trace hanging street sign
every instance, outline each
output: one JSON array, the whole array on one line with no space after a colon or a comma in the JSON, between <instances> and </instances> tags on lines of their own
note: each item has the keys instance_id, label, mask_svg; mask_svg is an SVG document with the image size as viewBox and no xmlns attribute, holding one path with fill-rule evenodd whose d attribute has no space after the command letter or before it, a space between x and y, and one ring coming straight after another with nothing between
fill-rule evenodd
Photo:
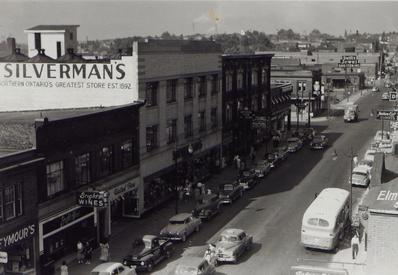
<instances>
[{"instance_id":1,"label":"hanging street sign","mask_svg":"<svg viewBox=\"0 0 398 275\"><path fill-rule=\"evenodd\" d=\"M105 191L85 191L78 194L77 203L79 206L90 207L107 207L109 202L109 193Z\"/></svg>"},{"instance_id":2,"label":"hanging street sign","mask_svg":"<svg viewBox=\"0 0 398 275\"><path fill-rule=\"evenodd\" d=\"M390 92L389 95L389 101L397 101L397 92Z\"/></svg>"}]
</instances>

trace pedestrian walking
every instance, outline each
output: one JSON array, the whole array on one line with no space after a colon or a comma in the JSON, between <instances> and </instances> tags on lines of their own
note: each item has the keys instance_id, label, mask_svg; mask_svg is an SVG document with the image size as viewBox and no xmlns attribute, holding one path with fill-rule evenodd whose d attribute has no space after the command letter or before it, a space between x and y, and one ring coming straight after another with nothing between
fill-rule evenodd
<instances>
[{"instance_id":1,"label":"pedestrian walking","mask_svg":"<svg viewBox=\"0 0 398 275\"><path fill-rule=\"evenodd\" d=\"M84 247L82 242L80 241L78 241L77 246L77 262L80 264L82 264L84 259Z\"/></svg>"},{"instance_id":2,"label":"pedestrian walking","mask_svg":"<svg viewBox=\"0 0 398 275\"><path fill-rule=\"evenodd\" d=\"M359 237L357 232L355 232L354 235L351 240L352 254L352 258L355 259L356 259L359 249Z\"/></svg>"},{"instance_id":3,"label":"pedestrian walking","mask_svg":"<svg viewBox=\"0 0 398 275\"><path fill-rule=\"evenodd\" d=\"M84 252L84 256L85 264L90 264L91 262L93 249L88 241L87 241L85 245Z\"/></svg>"},{"instance_id":4,"label":"pedestrian walking","mask_svg":"<svg viewBox=\"0 0 398 275\"><path fill-rule=\"evenodd\" d=\"M61 274L62 275L68 275L68 266L67 266L65 261L63 261L61 267L60 266Z\"/></svg>"},{"instance_id":5,"label":"pedestrian walking","mask_svg":"<svg viewBox=\"0 0 398 275\"><path fill-rule=\"evenodd\" d=\"M109 261L109 245L106 239L103 243L100 243L100 251L101 249L100 257L100 261L105 262Z\"/></svg>"}]
</instances>

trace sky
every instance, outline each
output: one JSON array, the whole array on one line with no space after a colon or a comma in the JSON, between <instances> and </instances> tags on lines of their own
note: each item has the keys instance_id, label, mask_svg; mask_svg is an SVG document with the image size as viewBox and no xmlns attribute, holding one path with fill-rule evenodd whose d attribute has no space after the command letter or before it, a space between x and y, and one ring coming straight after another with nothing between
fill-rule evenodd
<instances>
[{"instance_id":1,"label":"sky","mask_svg":"<svg viewBox=\"0 0 398 275\"><path fill-rule=\"evenodd\" d=\"M66 1L56 0L0 0L0 41L9 36L15 37L18 43L26 43L25 29L38 25L53 24L78 24L78 40L85 40L106 39L133 36L159 35L165 31L176 34L207 33L228 33L252 30L262 31L268 34L275 33L280 29L292 28L295 32L308 33L315 28L323 32L336 35L343 35L345 30L355 32L379 33L383 31L398 31L398 1L383 2L379 1L251 1L244 0L238 1L170 1L164 0L156 1L148 0L144 1L124 0L87 0L83 1L73 0Z\"/></svg>"}]
</instances>

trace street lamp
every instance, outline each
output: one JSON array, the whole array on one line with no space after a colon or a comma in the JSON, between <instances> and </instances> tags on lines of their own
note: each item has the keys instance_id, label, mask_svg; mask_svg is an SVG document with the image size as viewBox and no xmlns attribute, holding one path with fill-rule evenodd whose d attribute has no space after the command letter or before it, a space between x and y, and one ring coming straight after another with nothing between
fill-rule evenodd
<instances>
[{"instance_id":1,"label":"street lamp","mask_svg":"<svg viewBox=\"0 0 398 275\"><path fill-rule=\"evenodd\" d=\"M353 192L352 183L352 178L354 165L356 165L357 161L357 157L354 153L352 145L350 148L350 153L348 154L341 154L345 157L350 159L350 182L349 180L350 186L350 217L352 221L353 213L353 199L352 190ZM336 149L334 149L332 156L333 160L337 160L338 156Z\"/></svg>"}]
</instances>

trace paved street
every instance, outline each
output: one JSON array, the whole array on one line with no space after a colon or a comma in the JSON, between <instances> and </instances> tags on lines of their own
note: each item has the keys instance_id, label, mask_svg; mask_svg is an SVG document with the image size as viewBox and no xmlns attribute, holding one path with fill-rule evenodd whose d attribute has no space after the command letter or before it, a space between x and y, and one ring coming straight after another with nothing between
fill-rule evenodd
<instances>
[{"instance_id":1,"label":"paved street","mask_svg":"<svg viewBox=\"0 0 398 275\"><path fill-rule=\"evenodd\" d=\"M335 254L305 249L300 245L300 232L302 215L317 193L327 187L339 187L350 189L348 184L350 160L347 156L351 145L361 158L375 132L380 126L380 122L369 116L371 109L381 105L380 94L368 94L359 99L360 111L360 123L345 124L341 117L335 117L328 121L319 122L314 125L317 131L325 133L329 139L329 148L325 151L311 151L307 146L299 152L291 155L282 165L270 173L261 183L232 205L223 207L222 213L203 225L201 231L189 238L187 242L176 244L171 261L158 265L153 274L168 274L175 266L180 258L187 255L203 256L207 243L213 242L224 228L233 227L242 228L254 237L253 249L241 259L238 265L223 265L217 268L218 274L243 274L249 272L253 274L287 274L290 266L300 263L309 263L313 260L330 262ZM175 204L169 203L163 208L152 213L145 219L134 221L121 221L117 227L121 228L119 232L115 232L111 243L112 259L118 261L130 250L132 240L143 234L157 234L173 213ZM220 182L232 180L236 177L236 172L229 166L220 174L213 177L210 182L213 188ZM88 272L96 264L78 266L72 262L69 268L81 272ZM354 203L358 200L365 189L354 188ZM181 212L193 206L189 203L182 203ZM334 161L332 157L334 149L338 156Z\"/></svg>"}]
</instances>

